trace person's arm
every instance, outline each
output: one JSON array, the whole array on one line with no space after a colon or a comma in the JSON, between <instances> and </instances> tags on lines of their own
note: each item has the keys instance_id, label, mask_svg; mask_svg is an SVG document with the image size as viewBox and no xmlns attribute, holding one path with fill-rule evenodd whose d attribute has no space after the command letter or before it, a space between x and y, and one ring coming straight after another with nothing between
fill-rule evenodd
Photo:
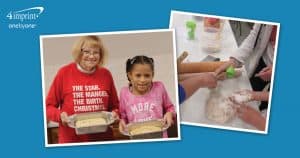
<instances>
[{"instance_id":1,"label":"person's arm","mask_svg":"<svg viewBox=\"0 0 300 158\"><path fill-rule=\"evenodd\" d=\"M189 98L192 94L200 88L206 87L211 88L215 88L217 85L217 79L214 73L199 73L198 75L191 77L180 82L180 84L183 88L185 93L185 99Z\"/></svg>"},{"instance_id":2,"label":"person's arm","mask_svg":"<svg viewBox=\"0 0 300 158\"><path fill-rule=\"evenodd\" d=\"M255 23L252 30L251 30L249 34L236 51L235 50L231 56L231 58L233 58L237 60L243 64L250 55L253 49L259 32L261 25L262 24Z\"/></svg>"},{"instance_id":3,"label":"person's arm","mask_svg":"<svg viewBox=\"0 0 300 158\"><path fill-rule=\"evenodd\" d=\"M120 96L120 102L119 107L120 119L119 126L119 130L121 133L125 132L126 128L126 125L128 122L126 111L125 106L126 106L124 102L124 95L122 90L121 89Z\"/></svg>"},{"instance_id":4,"label":"person's arm","mask_svg":"<svg viewBox=\"0 0 300 158\"><path fill-rule=\"evenodd\" d=\"M174 105L171 101L167 92L163 84L164 83L159 82L161 86L162 95L163 103L163 108L165 112L164 116L163 117L164 123L168 125L166 126L170 126L174 123L173 119L176 118L176 111Z\"/></svg>"},{"instance_id":5,"label":"person's arm","mask_svg":"<svg viewBox=\"0 0 300 158\"><path fill-rule=\"evenodd\" d=\"M232 54L230 58L226 63L221 66L214 72L218 75L225 71L230 66L237 67L241 67L242 65L250 55L250 54L252 51L255 44L256 39L258 35L261 24L257 24L257 22L253 27L253 28L249 34L246 38L242 43L239 48L236 49L236 51L232 52Z\"/></svg>"},{"instance_id":6,"label":"person's arm","mask_svg":"<svg viewBox=\"0 0 300 158\"><path fill-rule=\"evenodd\" d=\"M198 73L187 73L183 74L178 74L178 80L181 81L185 80L189 78L194 77L200 74Z\"/></svg>"},{"instance_id":7,"label":"person's arm","mask_svg":"<svg viewBox=\"0 0 300 158\"><path fill-rule=\"evenodd\" d=\"M243 90L233 93L233 95L228 98L233 102L237 104L240 104L252 101L268 101L269 96L269 92L265 91L256 91L247 90Z\"/></svg>"},{"instance_id":8,"label":"person's arm","mask_svg":"<svg viewBox=\"0 0 300 158\"><path fill-rule=\"evenodd\" d=\"M272 65L270 65L262 69L259 73L255 74L255 77L259 77L263 80L266 81L270 81L272 76Z\"/></svg>"},{"instance_id":9,"label":"person's arm","mask_svg":"<svg viewBox=\"0 0 300 158\"><path fill-rule=\"evenodd\" d=\"M251 99L257 101L268 101L269 97L269 92L267 91L252 91L251 94Z\"/></svg>"},{"instance_id":10,"label":"person's arm","mask_svg":"<svg viewBox=\"0 0 300 158\"><path fill-rule=\"evenodd\" d=\"M266 119L261 115L259 111L257 111L251 107L243 104L243 105L238 106L237 111L238 117L242 119L243 121L252 125L258 129L263 131L264 130L265 130L266 123Z\"/></svg>"},{"instance_id":11,"label":"person's arm","mask_svg":"<svg viewBox=\"0 0 300 158\"><path fill-rule=\"evenodd\" d=\"M159 82L161 85L162 94L163 104L163 108L166 112L170 112L174 114L175 115L176 115L176 111L174 105L171 100L163 84L164 83Z\"/></svg>"},{"instance_id":12,"label":"person's arm","mask_svg":"<svg viewBox=\"0 0 300 158\"><path fill-rule=\"evenodd\" d=\"M61 112L58 107L62 104L63 100L62 93L62 80L61 69L56 75L50 87L46 100L46 116L48 121L60 122L61 120ZM65 116L65 115L66 114L62 115Z\"/></svg>"},{"instance_id":13,"label":"person's arm","mask_svg":"<svg viewBox=\"0 0 300 158\"><path fill-rule=\"evenodd\" d=\"M114 83L114 81L111 74L109 73L108 72L111 81L111 85L110 92L111 93L109 97L109 104L110 108L108 108L112 111L113 117L118 118L119 118L119 101L116 89Z\"/></svg>"}]
</instances>

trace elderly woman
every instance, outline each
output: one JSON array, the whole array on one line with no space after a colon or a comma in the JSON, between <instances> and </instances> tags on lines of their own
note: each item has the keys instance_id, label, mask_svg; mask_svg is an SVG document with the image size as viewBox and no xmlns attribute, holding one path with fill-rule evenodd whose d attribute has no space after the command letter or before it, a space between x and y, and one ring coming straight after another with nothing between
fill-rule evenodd
<instances>
[{"instance_id":1,"label":"elderly woman","mask_svg":"<svg viewBox=\"0 0 300 158\"><path fill-rule=\"evenodd\" d=\"M111 73L106 68L102 67L106 54L102 41L96 36L82 36L74 46L72 53L75 61L62 67L56 75L48 93L46 101L46 106L47 120L59 122L59 143L85 142L90 141L112 140L113 136L112 129L108 128L107 132L101 133L80 135L76 135L75 130L67 125L68 120L68 116L79 113L102 111L111 111L114 117L118 117L118 109L119 103L113 79Z\"/></svg>"}]
</instances>

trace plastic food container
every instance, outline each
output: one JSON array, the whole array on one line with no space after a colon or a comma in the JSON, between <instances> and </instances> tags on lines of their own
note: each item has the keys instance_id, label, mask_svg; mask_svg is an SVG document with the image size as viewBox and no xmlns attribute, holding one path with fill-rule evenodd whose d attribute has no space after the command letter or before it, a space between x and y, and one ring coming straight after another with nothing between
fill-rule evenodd
<instances>
[{"instance_id":1,"label":"plastic food container","mask_svg":"<svg viewBox=\"0 0 300 158\"><path fill-rule=\"evenodd\" d=\"M69 117L69 124L68 122L69 127L75 128L76 134L79 135L85 134L100 133L105 132L107 131L107 127L115 121L115 120L112 116L111 112L106 112L102 111L104 112L95 112L85 113L75 114Z\"/></svg>"},{"instance_id":2,"label":"plastic food container","mask_svg":"<svg viewBox=\"0 0 300 158\"><path fill-rule=\"evenodd\" d=\"M206 18L208 17L204 18L204 26L202 34L202 38L201 42L203 43L202 46L203 50L210 53L215 53L220 51L221 49L221 39L222 25L223 25L220 19L214 18Z\"/></svg>"},{"instance_id":3,"label":"plastic food container","mask_svg":"<svg viewBox=\"0 0 300 158\"><path fill-rule=\"evenodd\" d=\"M159 138L163 138L163 132L167 130L169 128L166 126L164 126L163 122L160 118L159 120L154 120L142 122L132 123L128 124L126 128L127 131L124 133L123 134L128 136L132 139L150 139Z\"/></svg>"}]
</instances>

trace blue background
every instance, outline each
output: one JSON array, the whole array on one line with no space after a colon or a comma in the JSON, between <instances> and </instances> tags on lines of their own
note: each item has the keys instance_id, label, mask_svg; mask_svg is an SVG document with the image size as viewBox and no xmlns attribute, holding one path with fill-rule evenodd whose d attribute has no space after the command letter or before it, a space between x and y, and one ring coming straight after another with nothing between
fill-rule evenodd
<instances>
[{"instance_id":1,"label":"blue background","mask_svg":"<svg viewBox=\"0 0 300 158\"><path fill-rule=\"evenodd\" d=\"M284 1L280 3L275 1L267 2L259 0L230 2L213 0L205 1L185 1L181 0L165 1L152 0L148 2L138 1L113 1L105 2L84 0L79 2L69 1L68 2L44 0L31 2L19 1L0 2L0 6L1 70L1 87L0 98L1 112L0 116L1 120L1 155L11 157L42 157L61 158L66 157L83 158L128 156L175 157L183 156L202 157L217 157L224 156L247 157L276 156L299 156L299 122L299 86L298 81L299 73L298 69L300 53L298 49L299 33L299 17L295 16L299 9L299 5L294 2ZM265 135L200 127L182 126L182 141L140 143L80 146L45 148L44 139L41 72L39 34L56 34L79 33L151 29L168 28L171 9L177 10L224 16L277 22L281 23L276 69L269 128L269 133ZM11 21L5 17L9 12L37 6L41 6L45 8L39 19L35 21L39 26L34 29L8 29L8 25Z\"/></svg>"}]
</instances>

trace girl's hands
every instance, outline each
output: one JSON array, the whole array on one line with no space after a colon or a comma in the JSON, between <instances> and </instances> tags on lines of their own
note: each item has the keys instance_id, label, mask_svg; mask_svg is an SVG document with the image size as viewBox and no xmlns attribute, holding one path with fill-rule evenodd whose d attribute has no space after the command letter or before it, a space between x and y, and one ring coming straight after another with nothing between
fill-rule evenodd
<instances>
[{"instance_id":1,"label":"girl's hands","mask_svg":"<svg viewBox=\"0 0 300 158\"><path fill-rule=\"evenodd\" d=\"M265 130L266 120L260 113L261 112L257 111L251 107L246 105L239 105L237 109L237 116L245 122L252 125L258 129L261 130Z\"/></svg>"},{"instance_id":2,"label":"girl's hands","mask_svg":"<svg viewBox=\"0 0 300 158\"><path fill-rule=\"evenodd\" d=\"M167 125L169 127L174 123L173 119L173 115L172 112L168 112L164 115L163 120L164 125Z\"/></svg>"},{"instance_id":3,"label":"girl's hands","mask_svg":"<svg viewBox=\"0 0 300 158\"><path fill-rule=\"evenodd\" d=\"M121 133L125 133L126 131L126 124L124 120L122 119L120 119L119 126L119 130Z\"/></svg>"},{"instance_id":4,"label":"girl's hands","mask_svg":"<svg viewBox=\"0 0 300 158\"><path fill-rule=\"evenodd\" d=\"M119 115L115 112L113 111L111 112L112 114L113 119L118 120L119 120Z\"/></svg>"}]
</instances>

